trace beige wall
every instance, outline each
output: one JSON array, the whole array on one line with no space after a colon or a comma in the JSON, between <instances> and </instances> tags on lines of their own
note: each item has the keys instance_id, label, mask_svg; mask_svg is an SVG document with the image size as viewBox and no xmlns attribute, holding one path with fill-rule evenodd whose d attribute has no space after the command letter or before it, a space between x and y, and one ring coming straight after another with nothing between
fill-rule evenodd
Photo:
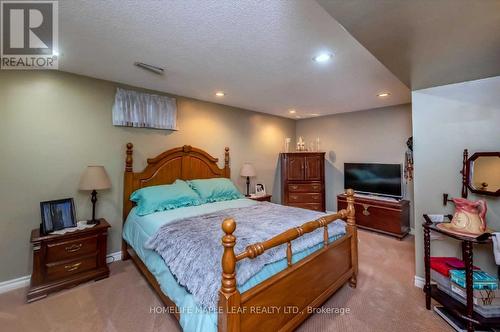
<instances>
[{"instance_id":1,"label":"beige wall","mask_svg":"<svg viewBox=\"0 0 500 332\"><path fill-rule=\"evenodd\" d=\"M0 282L29 274L31 270L31 254L29 242L29 231L40 224L40 201L69 197L75 197L78 220L89 218L91 207L88 195L77 190L80 175L88 164L104 164L110 176L114 188L99 195L97 215L106 219L112 224L108 252L119 251L121 228L122 189L122 177L124 166L124 148L127 141L135 144L135 171L144 168L146 158L154 156L168 148L189 144L199 147L220 158L222 166L224 147L229 145L231 153L232 178L243 191L245 181L239 177L239 169L243 162L254 162L258 175L257 180L263 182L274 195L273 200L279 201L279 185L273 188L279 151L283 148L284 137L295 137L295 121L211 103L178 97L178 132L171 131L114 127L111 123L111 109L117 84L109 82L58 72L17 72L1 71L0 76L0 212Z\"/></svg>"},{"instance_id":2,"label":"beige wall","mask_svg":"<svg viewBox=\"0 0 500 332\"><path fill-rule=\"evenodd\" d=\"M413 130L415 142L415 214L417 218L415 234L416 252L416 271L418 276L423 276L423 233L421 227L423 213L453 213L454 204L442 205L442 194L447 193L452 197L460 197L462 159L463 149L468 148L470 154L480 151L500 151L500 77L486 79L473 81L414 91L412 92L413 110ZM500 199L470 194L469 200L486 199L488 204L487 223L493 230L500 230ZM491 247L483 246L474 250L474 264L494 274L496 270ZM461 250L456 241L448 240L432 241L432 255L461 257Z\"/></svg>"},{"instance_id":3,"label":"beige wall","mask_svg":"<svg viewBox=\"0 0 500 332\"><path fill-rule=\"evenodd\" d=\"M371 110L340 114L298 121L297 126L296 137L303 136L307 144L320 136L321 149L327 152L326 177L326 191L327 209L332 211L336 210L336 195L344 191L343 167L345 162L368 162L391 163L403 163L407 139L412 135L411 112L411 104L402 105ZM407 189L407 199L412 200L413 189L411 182Z\"/></svg>"}]
</instances>

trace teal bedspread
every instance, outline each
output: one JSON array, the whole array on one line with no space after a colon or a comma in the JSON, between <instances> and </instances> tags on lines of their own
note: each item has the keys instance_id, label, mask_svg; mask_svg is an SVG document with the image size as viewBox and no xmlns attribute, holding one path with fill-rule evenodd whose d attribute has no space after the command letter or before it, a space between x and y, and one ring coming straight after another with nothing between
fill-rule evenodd
<instances>
[{"instance_id":1,"label":"teal bedspread","mask_svg":"<svg viewBox=\"0 0 500 332\"><path fill-rule=\"evenodd\" d=\"M183 286L179 285L161 257L156 252L144 248L144 243L151 236L164 224L179 219L208 213L230 208L245 207L258 203L249 199L236 199L236 200L211 203L190 207L186 207L154 213L146 216L138 216L133 209L126 221L123 232L123 238L129 243L157 280L162 290L177 306L180 312L180 324L185 332L217 332L217 314L213 312L205 312L200 309L193 297ZM237 289L242 293L288 267L285 259L267 265L258 273ZM322 248L322 243L318 243L317 246L295 253L291 261L295 262ZM342 234L330 237L330 243L343 236Z\"/></svg>"}]
</instances>

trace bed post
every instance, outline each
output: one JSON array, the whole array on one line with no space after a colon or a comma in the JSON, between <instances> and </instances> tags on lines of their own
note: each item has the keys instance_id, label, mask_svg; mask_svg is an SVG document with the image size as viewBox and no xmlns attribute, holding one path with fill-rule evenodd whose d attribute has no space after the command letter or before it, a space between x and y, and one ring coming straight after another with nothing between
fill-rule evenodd
<instances>
[{"instance_id":1,"label":"bed post","mask_svg":"<svg viewBox=\"0 0 500 332\"><path fill-rule=\"evenodd\" d=\"M236 227L236 223L234 219L228 218L223 221L222 228L225 234L222 238L222 244L224 247L224 252L222 258L222 275L221 288L219 292L218 332L240 332L240 314L239 310L240 306L240 294L236 287L236 257L234 251L234 247L237 239L232 235Z\"/></svg>"},{"instance_id":2,"label":"bed post","mask_svg":"<svg viewBox=\"0 0 500 332\"><path fill-rule=\"evenodd\" d=\"M132 187L133 177L133 144L129 142L126 146L127 150L126 151L125 167L124 180L124 193L123 210L122 233L123 231L123 226L129 213L133 206L130 198L131 193L129 192ZM128 246L126 242L122 236L122 244L121 248L122 260L126 260L130 258L129 254L127 250Z\"/></svg>"},{"instance_id":3,"label":"bed post","mask_svg":"<svg viewBox=\"0 0 500 332\"><path fill-rule=\"evenodd\" d=\"M229 147L226 147L225 150L225 162L224 166L225 176L226 178L230 178L230 171L229 162L230 164L229 149L230 151Z\"/></svg>"},{"instance_id":4,"label":"bed post","mask_svg":"<svg viewBox=\"0 0 500 332\"><path fill-rule=\"evenodd\" d=\"M354 192L352 189L347 189L346 193L347 199L347 213L348 211L347 220L347 225L348 231L351 235L351 261L353 272L353 274L349 282L350 286L353 288L355 288L357 284L358 264L358 249L357 228L355 220Z\"/></svg>"}]
</instances>

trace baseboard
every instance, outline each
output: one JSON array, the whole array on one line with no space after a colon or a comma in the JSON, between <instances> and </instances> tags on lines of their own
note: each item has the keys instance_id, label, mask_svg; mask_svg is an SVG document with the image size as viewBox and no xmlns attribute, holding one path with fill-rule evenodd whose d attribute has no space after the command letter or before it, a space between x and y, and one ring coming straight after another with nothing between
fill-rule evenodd
<instances>
[{"instance_id":1,"label":"baseboard","mask_svg":"<svg viewBox=\"0 0 500 332\"><path fill-rule=\"evenodd\" d=\"M14 279L9 280L2 282L0 282L0 294L11 291L12 290L29 286L30 280L30 276L28 275L29 276L25 276Z\"/></svg>"},{"instance_id":2,"label":"baseboard","mask_svg":"<svg viewBox=\"0 0 500 332\"><path fill-rule=\"evenodd\" d=\"M30 283L30 275L29 275L1 282L0 283L0 294L8 292L12 290L19 289L19 288L28 287ZM121 251L111 253L106 256L106 260L107 264L121 260Z\"/></svg>"},{"instance_id":3,"label":"baseboard","mask_svg":"<svg viewBox=\"0 0 500 332\"><path fill-rule=\"evenodd\" d=\"M122 257L122 252L120 251L112 253L111 253L107 255L106 260L107 264L119 261L121 261Z\"/></svg>"},{"instance_id":4,"label":"baseboard","mask_svg":"<svg viewBox=\"0 0 500 332\"><path fill-rule=\"evenodd\" d=\"M410 228L410 230L409 234L413 235L414 237L415 233L415 229L414 228Z\"/></svg>"},{"instance_id":5,"label":"baseboard","mask_svg":"<svg viewBox=\"0 0 500 332\"><path fill-rule=\"evenodd\" d=\"M414 279L414 283L415 287L422 288L424 287L425 283L425 278L419 276L415 276Z\"/></svg>"}]
</instances>

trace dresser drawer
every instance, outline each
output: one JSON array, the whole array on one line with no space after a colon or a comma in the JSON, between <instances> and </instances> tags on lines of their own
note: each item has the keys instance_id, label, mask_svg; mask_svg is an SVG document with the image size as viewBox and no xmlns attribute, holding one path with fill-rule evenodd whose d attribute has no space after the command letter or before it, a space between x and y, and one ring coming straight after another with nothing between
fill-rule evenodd
<instances>
[{"instance_id":1,"label":"dresser drawer","mask_svg":"<svg viewBox=\"0 0 500 332\"><path fill-rule=\"evenodd\" d=\"M295 207L312 210L319 211L323 211L321 203L289 203L289 206Z\"/></svg>"},{"instance_id":2,"label":"dresser drawer","mask_svg":"<svg viewBox=\"0 0 500 332\"><path fill-rule=\"evenodd\" d=\"M97 259L96 255L92 255L84 258L71 261L59 264L47 264L47 281L51 281L60 279L64 279L66 277L83 272L97 268Z\"/></svg>"},{"instance_id":3,"label":"dresser drawer","mask_svg":"<svg viewBox=\"0 0 500 332\"><path fill-rule=\"evenodd\" d=\"M50 263L74 258L97 251L98 244L96 235L92 236L82 238L70 240L62 242L50 243L47 244L46 262Z\"/></svg>"},{"instance_id":4,"label":"dresser drawer","mask_svg":"<svg viewBox=\"0 0 500 332\"><path fill-rule=\"evenodd\" d=\"M288 202L291 203L321 203L322 201L322 194L318 193L289 193L288 196Z\"/></svg>"},{"instance_id":5,"label":"dresser drawer","mask_svg":"<svg viewBox=\"0 0 500 332\"><path fill-rule=\"evenodd\" d=\"M289 184L288 187L289 192L298 192L296 193L305 192L321 192L323 186L319 183L308 183L306 184Z\"/></svg>"}]
</instances>

